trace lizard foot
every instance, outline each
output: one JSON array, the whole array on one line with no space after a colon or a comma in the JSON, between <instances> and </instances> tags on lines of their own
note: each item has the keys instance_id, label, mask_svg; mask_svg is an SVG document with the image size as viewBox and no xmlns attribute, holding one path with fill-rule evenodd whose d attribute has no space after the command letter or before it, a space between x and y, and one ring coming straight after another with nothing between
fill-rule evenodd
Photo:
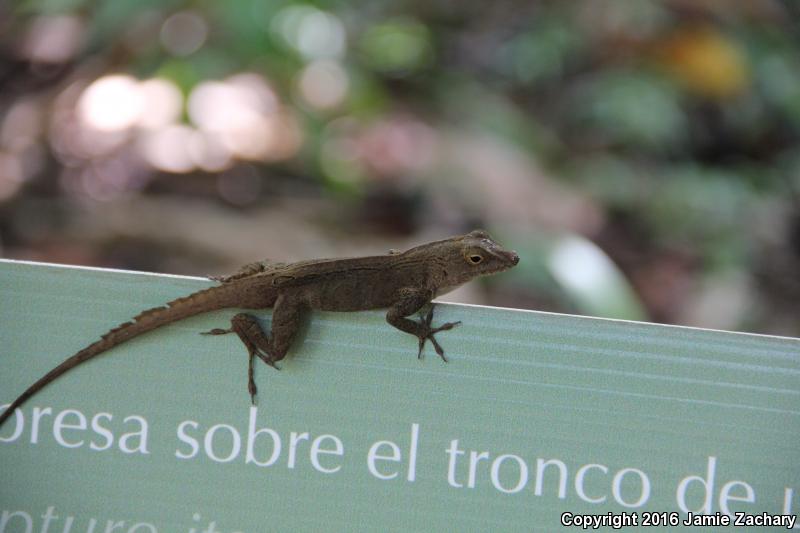
<instances>
[{"instance_id":1,"label":"lizard foot","mask_svg":"<svg viewBox=\"0 0 800 533\"><path fill-rule=\"evenodd\" d=\"M248 391L251 398L251 403L254 407L256 404L257 387L254 378L254 358L252 354L250 354L248 364Z\"/></svg>"},{"instance_id":2,"label":"lizard foot","mask_svg":"<svg viewBox=\"0 0 800 533\"><path fill-rule=\"evenodd\" d=\"M254 407L256 403L257 387L254 378L254 357L258 357L260 359L266 364L277 370L281 370L272 359L262 353L258 348L251 344L246 344L248 351L249 358L248 379L248 391L251 398L251 403Z\"/></svg>"},{"instance_id":3,"label":"lizard foot","mask_svg":"<svg viewBox=\"0 0 800 533\"><path fill-rule=\"evenodd\" d=\"M435 328L431 327L434 307L432 305L424 320L419 323L423 331L418 335L419 343L418 359L422 359L423 348L427 340L431 341L437 354L444 362L448 362L443 349L434 337L434 334L443 331L449 330L461 324L460 321L447 323Z\"/></svg>"},{"instance_id":4,"label":"lizard foot","mask_svg":"<svg viewBox=\"0 0 800 533\"><path fill-rule=\"evenodd\" d=\"M276 363L278 359L271 354L271 344L269 336L265 334L254 317L241 312L231 319L231 328L227 329L216 328L202 333L206 335L224 335L230 333L235 333L243 343L248 353L248 379L247 386L252 405L256 405L257 388L254 377L254 363L256 357L269 366L275 369L280 370Z\"/></svg>"},{"instance_id":5,"label":"lizard foot","mask_svg":"<svg viewBox=\"0 0 800 533\"><path fill-rule=\"evenodd\" d=\"M254 343L251 339L244 337L242 340L248 350L250 358L257 357L269 366L277 370L280 370L273 359L263 353ZM211 330L200 333L203 335L222 335L230 333L240 333L233 329L225 329L215 328Z\"/></svg>"}]
</instances>

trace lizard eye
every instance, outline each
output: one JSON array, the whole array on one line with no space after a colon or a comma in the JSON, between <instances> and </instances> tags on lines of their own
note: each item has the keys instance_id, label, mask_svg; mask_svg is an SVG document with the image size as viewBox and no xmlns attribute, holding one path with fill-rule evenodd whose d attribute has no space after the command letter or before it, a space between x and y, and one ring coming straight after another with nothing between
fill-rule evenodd
<instances>
[{"instance_id":1,"label":"lizard eye","mask_svg":"<svg viewBox=\"0 0 800 533\"><path fill-rule=\"evenodd\" d=\"M476 265L482 262L483 258L482 256L475 254L473 254L468 257L468 259L472 264L476 264Z\"/></svg>"}]
</instances>

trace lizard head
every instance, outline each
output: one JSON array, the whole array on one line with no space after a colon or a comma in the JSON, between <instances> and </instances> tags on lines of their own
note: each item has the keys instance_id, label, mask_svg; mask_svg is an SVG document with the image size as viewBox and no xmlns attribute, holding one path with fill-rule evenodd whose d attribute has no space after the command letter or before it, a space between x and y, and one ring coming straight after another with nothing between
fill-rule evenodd
<instances>
[{"instance_id":1,"label":"lizard head","mask_svg":"<svg viewBox=\"0 0 800 533\"><path fill-rule=\"evenodd\" d=\"M500 244L493 240L485 230L475 230L461 237L460 242L460 265L454 270L461 271L468 280L480 275L492 274L510 269L518 264L520 258L516 252L504 249Z\"/></svg>"},{"instance_id":2,"label":"lizard head","mask_svg":"<svg viewBox=\"0 0 800 533\"><path fill-rule=\"evenodd\" d=\"M504 249L500 244L493 240L485 230L476 230L464 235L430 244L424 247L434 247L443 267L441 274L439 295L446 292L479 276L497 273L507 270L517 265L519 258L516 252Z\"/></svg>"}]
</instances>

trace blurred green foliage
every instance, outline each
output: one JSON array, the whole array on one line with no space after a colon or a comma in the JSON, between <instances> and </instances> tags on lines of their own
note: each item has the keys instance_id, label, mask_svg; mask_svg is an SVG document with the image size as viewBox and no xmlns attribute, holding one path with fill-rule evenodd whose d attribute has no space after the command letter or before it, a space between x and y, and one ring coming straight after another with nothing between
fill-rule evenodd
<instances>
[{"instance_id":1,"label":"blurred green foliage","mask_svg":"<svg viewBox=\"0 0 800 533\"><path fill-rule=\"evenodd\" d=\"M269 206L276 198L315 197L339 206L324 222L345 231L386 236L458 231L482 223L542 259L522 264L510 287L496 286L493 303L800 335L800 41L797 3L772 0L697 2L682 0L532 0L491 3L432 0L424 2L77 0L26 0L0 6L0 235L5 256L46 258L41 237L20 213L42 198L54 199L60 216L40 222L53 233L91 205L161 197L192 197L241 212ZM547 259L557 242L593 241L619 270L613 295L594 299L567 284ZM742 280L728 305L705 306L706 299L730 289L729 279ZM136 84L155 79L154 96ZM168 106L174 87L180 96L175 111Z\"/></svg>"}]
</instances>

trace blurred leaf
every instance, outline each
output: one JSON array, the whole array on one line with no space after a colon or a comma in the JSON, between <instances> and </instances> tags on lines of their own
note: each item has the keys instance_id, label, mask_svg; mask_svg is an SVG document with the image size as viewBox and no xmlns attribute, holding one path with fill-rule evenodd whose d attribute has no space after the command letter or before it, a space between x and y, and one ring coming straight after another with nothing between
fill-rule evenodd
<instances>
[{"instance_id":1,"label":"blurred leaf","mask_svg":"<svg viewBox=\"0 0 800 533\"><path fill-rule=\"evenodd\" d=\"M610 208L619 208L630 209L635 207L646 192L650 188L648 176L643 175L644 170L636 169L628 160L604 153L578 159L570 164L568 168L568 173L574 176L585 189L594 197Z\"/></svg>"},{"instance_id":2,"label":"blurred leaf","mask_svg":"<svg viewBox=\"0 0 800 533\"><path fill-rule=\"evenodd\" d=\"M529 30L517 36L498 51L501 67L522 83L529 83L561 77L571 56L576 55L581 48L583 41L581 34L570 29L568 21L559 18L551 17L537 20L536 24Z\"/></svg>"},{"instance_id":3,"label":"blurred leaf","mask_svg":"<svg viewBox=\"0 0 800 533\"><path fill-rule=\"evenodd\" d=\"M22 13L51 14L60 14L77 11L79 9L90 3L89 0L23 0L15 6L18 11Z\"/></svg>"},{"instance_id":4,"label":"blurred leaf","mask_svg":"<svg viewBox=\"0 0 800 533\"><path fill-rule=\"evenodd\" d=\"M561 306L582 314L629 320L647 320L647 315L642 304L624 275L604 252L592 242L576 234L555 235L546 234L535 236L529 235L508 240L508 244L517 250L522 259L517 267L504 276L505 280L518 287L536 286L536 293L564 302Z\"/></svg>"},{"instance_id":5,"label":"blurred leaf","mask_svg":"<svg viewBox=\"0 0 800 533\"><path fill-rule=\"evenodd\" d=\"M675 87L654 75L639 71L612 71L602 71L587 82L579 86L573 95L574 103L573 123L579 126L588 126L590 130L606 137L612 142L639 148L654 149L664 151L683 142L687 125L687 119L680 105L679 94Z\"/></svg>"},{"instance_id":6,"label":"blurred leaf","mask_svg":"<svg viewBox=\"0 0 800 533\"><path fill-rule=\"evenodd\" d=\"M574 301L582 313L611 318L634 320L646 320L646 314L641 304L622 273L602 250L591 242L577 235L569 235L556 240L549 251L547 261L553 276L565 291Z\"/></svg>"},{"instance_id":7,"label":"blurred leaf","mask_svg":"<svg viewBox=\"0 0 800 533\"><path fill-rule=\"evenodd\" d=\"M641 213L664 239L696 246L714 268L722 264L736 264L742 262L744 236L742 232L752 194L749 187L741 177L722 171L695 166L667 168L646 200Z\"/></svg>"},{"instance_id":8,"label":"blurred leaf","mask_svg":"<svg viewBox=\"0 0 800 533\"><path fill-rule=\"evenodd\" d=\"M681 27L661 43L661 56L667 69L689 89L705 97L716 99L725 99L742 93L747 87L751 80L749 65L746 58L731 36L724 34L713 26Z\"/></svg>"},{"instance_id":9,"label":"blurred leaf","mask_svg":"<svg viewBox=\"0 0 800 533\"><path fill-rule=\"evenodd\" d=\"M430 32L426 26L409 18L400 18L374 25L365 32L360 41L360 50L367 65L379 71L398 74L415 70L427 65L431 61L433 53Z\"/></svg>"},{"instance_id":10,"label":"blurred leaf","mask_svg":"<svg viewBox=\"0 0 800 533\"><path fill-rule=\"evenodd\" d=\"M776 107L794 122L795 128L800 128L800 63L794 50L791 56L775 54L764 59L758 66L758 82L768 102Z\"/></svg>"},{"instance_id":11,"label":"blurred leaf","mask_svg":"<svg viewBox=\"0 0 800 533\"><path fill-rule=\"evenodd\" d=\"M193 64L182 59L174 59L163 64L155 74L160 77L168 79L174 82L181 90L186 97L193 87L203 79L203 78L197 71Z\"/></svg>"}]
</instances>

